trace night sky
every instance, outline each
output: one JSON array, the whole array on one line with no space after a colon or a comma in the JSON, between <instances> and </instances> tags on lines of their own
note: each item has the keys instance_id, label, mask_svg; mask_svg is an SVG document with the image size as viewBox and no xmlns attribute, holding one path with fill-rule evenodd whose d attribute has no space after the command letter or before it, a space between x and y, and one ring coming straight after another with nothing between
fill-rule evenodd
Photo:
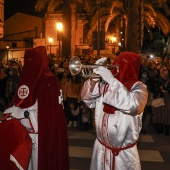
<instances>
[{"instance_id":1,"label":"night sky","mask_svg":"<svg viewBox=\"0 0 170 170\"><path fill-rule=\"evenodd\" d=\"M18 12L21 12L26 14L30 14L35 16L42 17L44 16L44 11L40 13L41 12L36 12L34 8L35 4L36 4L36 0L5 0L4 5L4 16L5 20L10 17L14 14Z\"/></svg>"}]
</instances>

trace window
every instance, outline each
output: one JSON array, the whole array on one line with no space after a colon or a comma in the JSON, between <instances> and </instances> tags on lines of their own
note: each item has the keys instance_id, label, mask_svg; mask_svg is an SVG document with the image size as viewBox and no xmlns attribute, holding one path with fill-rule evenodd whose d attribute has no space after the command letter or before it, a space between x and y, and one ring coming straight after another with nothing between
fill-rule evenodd
<instances>
[{"instance_id":1,"label":"window","mask_svg":"<svg viewBox=\"0 0 170 170\"><path fill-rule=\"evenodd\" d=\"M12 48L16 48L17 47L17 43L12 43Z\"/></svg>"}]
</instances>

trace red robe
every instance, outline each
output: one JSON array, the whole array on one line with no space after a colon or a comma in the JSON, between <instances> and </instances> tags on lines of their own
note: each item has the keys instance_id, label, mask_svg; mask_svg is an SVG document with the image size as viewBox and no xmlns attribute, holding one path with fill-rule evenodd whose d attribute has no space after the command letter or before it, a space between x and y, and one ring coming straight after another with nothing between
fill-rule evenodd
<instances>
[{"instance_id":1,"label":"red robe","mask_svg":"<svg viewBox=\"0 0 170 170\"><path fill-rule=\"evenodd\" d=\"M1 135L0 142L0 170L16 170L18 169L14 162L10 160L10 158L11 156L16 159L16 160L21 167L25 170L27 169L32 147L32 141L30 137L27 132L26 128L16 119L10 119L12 120L8 120L2 123L0 123L0 137Z\"/></svg>"}]
</instances>

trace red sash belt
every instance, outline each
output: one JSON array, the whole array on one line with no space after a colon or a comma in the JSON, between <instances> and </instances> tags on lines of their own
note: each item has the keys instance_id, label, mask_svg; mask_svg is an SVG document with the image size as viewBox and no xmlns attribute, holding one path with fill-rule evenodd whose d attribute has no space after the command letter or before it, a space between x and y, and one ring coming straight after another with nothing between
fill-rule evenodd
<instances>
[{"instance_id":1,"label":"red sash belt","mask_svg":"<svg viewBox=\"0 0 170 170\"><path fill-rule=\"evenodd\" d=\"M117 148L111 147L107 145L97 138L100 143L108 149L112 151L113 157L112 163L113 161L112 166L112 170L114 170L115 164L115 156L118 156L120 151L123 150L125 150L131 148L136 145L137 141L134 143L128 146L121 148Z\"/></svg>"}]
</instances>

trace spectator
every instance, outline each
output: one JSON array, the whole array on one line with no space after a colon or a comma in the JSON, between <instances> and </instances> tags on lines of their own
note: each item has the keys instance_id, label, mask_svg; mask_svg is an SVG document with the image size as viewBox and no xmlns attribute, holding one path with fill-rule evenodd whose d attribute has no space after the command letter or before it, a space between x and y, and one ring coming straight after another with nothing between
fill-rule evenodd
<instances>
[{"instance_id":1,"label":"spectator","mask_svg":"<svg viewBox=\"0 0 170 170\"><path fill-rule=\"evenodd\" d=\"M6 88L5 93L7 100L7 105L9 104L13 97L17 89L18 84L20 79L20 77L16 68L11 68L9 72L9 74L6 84Z\"/></svg>"},{"instance_id":2,"label":"spectator","mask_svg":"<svg viewBox=\"0 0 170 170\"><path fill-rule=\"evenodd\" d=\"M74 122L74 127L76 127L78 122L80 111L80 107L79 103L70 102L68 111L69 121L68 127L71 127L73 122Z\"/></svg>"},{"instance_id":3,"label":"spectator","mask_svg":"<svg viewBox=\"0 0 170 170\"><path fill-rule=\"evenodd\" d=\"M155 126L155 129L157 133L162 133L164 130L165 135L169 135L170 127L170 104L169 106L170 100L170 82L169 71L166 65L162 66L160 70L160 76L157 85L157 91L159 92L155 98L159 98L160 97L164 98L164 102L165 104L166 105L154 108L153 109L153 122Z\"/></svg>"},{"instance_id":4,"label":"spectator","mask_svg":"<svg viewBox=\"0 0 170 170\"><path fill-rule=\"evenodd\" d=\"M1 58L0 60L0 68L3 68L4 66L3 60Z\"/></svg>"},{"instance_id":5,"label":"spectator","mask_svg":"<svg viewBox=\"0 0 170 170\"><path fill-rule=\"evenodd\" d=\"M69 128L72 124L73 123L71 119L72 119L70 114L71 109L70 106L71 103L75 105L76 109L77 107L80 103L80 96L82 84L82 82L81 78L79 74L74 76L71 75L70 70L67 76L67 80L64 91L64 102L66 102L67 106L66 105L67 109L66 113L67 115L69 123L68 121L68 126ZM75 120L74 122L74 126L77 126L77 121Z\"/></svg>"},{"instance_id":6,"label":"spectator","mask_svg":"<svg viewBox=\"0 0 170 170\"><path fill-rule=\"evenodd\" d=\"M148 60L147 65L147 70L148 72L150 77L152 77L153 73L153 70L156 69L157 66L155 62L151 60Z\"/></svg>"},{"instance_id":7,"label":"spectator","mask_svg":"<svg viewBox=\"0 0 170 170\"><path fill-rule=\"evenodd\" d=\"M5 103L6 106L7 104L7 99L5 95L5 92L7 80L7 74L6 76L5 71L3 67L1 68L0 69L0 102L1 100L4 104Z\"/></svg>"},{"instance_id":8,"label":"spectator","mask_svg":"<svg viewBox=\"0 0 170 170\"><path fill-rule=\"evenodd\" d=\"M92 112L83 102L82 104L81 109L80 113L81 111L80 119L81 117L80 123L78 127L79 129L83 131L90 130L92 129L92 118L93 120Z\"/></svg>"},{"instance_id":9,"label":"spectator","mask_svg":"<svg viewBox=\"0 0 170 170\"><path fill-rule=\"evenodd\" d=\"M147 86L148 94L148 98L147 103L146 105L143 113L142 124L141 134L146 134L147 130L148 127L151 122L152 116L152 102L154 97L155 91L154 92L155 86L155 82L153 77L150 77L150 76L147 70L143 70L142 73L141 81Z\"/></svg>"}]
</instances>

